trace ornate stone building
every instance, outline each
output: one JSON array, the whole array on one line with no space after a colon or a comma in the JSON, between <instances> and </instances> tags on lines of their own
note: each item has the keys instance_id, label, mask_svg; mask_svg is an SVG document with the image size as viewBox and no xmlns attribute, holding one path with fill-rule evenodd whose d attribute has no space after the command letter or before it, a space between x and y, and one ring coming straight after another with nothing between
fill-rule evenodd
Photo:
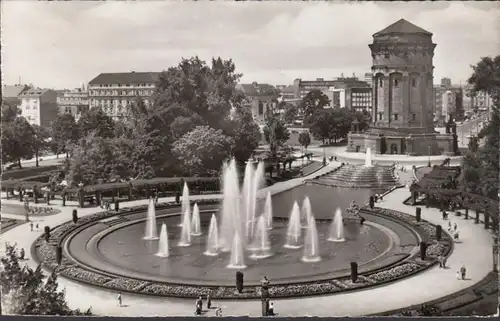
<instances>
[{"instance_id":1,"label":"ornate stone building","mask_svg":"<svg viewBox=\"0 0 500 321\"><path fill-rule=\"evenodd\" d=\"M363 152L369 147L377 154L405 154L414 155L443 154L454 155L456 150L456 137L453 133L445 134L440 134L434 130L433 121L433 104L435 99L433 88L433 56L436 45L432 41L432 34L402 19L373 35L373 43L369 45L372 56L372 91L373 103L371 128L366 132L359 132L357 124L353 123L348 139L348 152ZM453 131L454 126L449 125L447 132Z\"/></svg>"}]
</instances>

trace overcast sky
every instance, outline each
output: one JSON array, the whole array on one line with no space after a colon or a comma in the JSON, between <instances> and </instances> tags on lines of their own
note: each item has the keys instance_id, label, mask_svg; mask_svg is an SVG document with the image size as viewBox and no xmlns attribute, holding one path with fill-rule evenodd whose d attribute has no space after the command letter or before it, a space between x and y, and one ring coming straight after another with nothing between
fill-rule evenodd
<instances>
[{"instance_id":1,"label":"overcast sky","mask_svg":"<svg viewBox=\"0 0 500 321\"><path fill-rule=\"evenodd\" d=\"M32 83L38 87L63 88L77 87L82 83L86 83L102 72L160 71L178 63L181 58L197 55L206 60L214 56L233 59L238 72L243 73L242 82L265 82L273 84L291 84L294 78L311 79L322 77L326 79L354 73L360 76L371 69L371 56L368 46L374 33L403 17L434 34L433 39L437 46L434 58L436 84L443 77L450 77L454 83L465 82L471 72L470 65L477 62L482 56L492 56L498 54L500 46L499 7L497 2L356 3L334 2L235 2L125 1L85 2L81 1L59 2L1 1L1 12L3 83L16 84L20 75L22 83Z\"/></svg>"}]
</instances>

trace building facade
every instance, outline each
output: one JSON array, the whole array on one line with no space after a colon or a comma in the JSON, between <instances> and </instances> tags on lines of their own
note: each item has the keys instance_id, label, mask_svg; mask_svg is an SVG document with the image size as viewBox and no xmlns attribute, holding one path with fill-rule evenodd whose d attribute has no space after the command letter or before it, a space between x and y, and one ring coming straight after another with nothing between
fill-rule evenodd
<instances>
[{"instance_id":1,"label":"building facade","mask_svg":"<svg viewBox=\"0 0 500 321\"><path fill-rule=\"evenodd\" d=\"M346 106L351 110L361 112L365 111L371 113L372 111L372 87L362 87L360 88L350 88L349 92L351 97L349 101L350 101L350 105Z\"/></svg>"},{"instance_id":2,"label":"building facade","mask_svg":"<svg viewBox=\"0 0 500 321\"><path fill-rule=\"evenodd\" d=\"M25 118L31 125L37 125L43 127L50 128L51 124L57 117L58 113L57 94L54 90L46 89L35 89L31 88L24 91L18 96L20 103L19 108L21 112L21 116Z\"/></svg>"},{"instance_id":3,"label":"building facade","mask_svg":"<svg viewBox=\"0 0 500 321\"><path fill-rule=\"evenodd\" d=\"M240 90L245 94L246 98L245 102L245 106L250 109L254 120L260 127L264 126L266 121L268 112L276 108L278 103L279 93L277 89L271 85L267 84L260 84L256 82L251 83L253 84L238 84L236 88Z\"/></svg>"},{"instance_id":4,"label":"building facade","mask_svg":"<svg viewBox=\"0 0 500 321\"><path fill-rule=\"evenodd\" d=\"M159 78L160 73L156 72L130 72L126 73L102 73L88 83L89 108L99 108L110 117L117 119L130 116L130 107L137 98L141 97L146 106L150 105L152 96Z\"/></svg>"},{"instance_id":5,"label":"building facade","mask_svg":"<svg viewBox=\"0 0 500 321\"><path fill-rule=\"evenodd\" d=\"M20 101L19 99L19 95L30 88L28 85L22 85L19 84L15 85L3 85L2 88L2 98L4 101L13 103L17 105L19 105Z\"/></svg>"},{"instance_id":6,"label":"building facade","mask_svg":"<svg viewBox=\"0 0 500 321\"><path fill-rule=\"evenodd\" d=\"M432 34L416 26L402 19L373 35L373 43L369 45L372 56L372 70L373 74L372 87L373 102L372 111L372 124L368 132L360 132L354 123L348 141L347 151L356 152L364 152L369 146L375 153L386 154L403 154L416 155L439 154L453 154L457 152L456 143L452 134L441 135L434 130L433 121L433 106L435 102L433 83L433 58L436 45L432 41Z\"/></svg>"},{"instance_id":7,"label":"building facade","mask_svg":"<svg viewBox=\"0 0 500 321\"><path fill-rule=\"evenodd\" d=\"M59 113L64 114L72 114L77 122L81 116L85 111L89 110L89 95L88 91L86 91L84 86L81 88L77 88L73 90L64 92L57 97L57 101L59 108Z\"/></svg>"}]
</instances>

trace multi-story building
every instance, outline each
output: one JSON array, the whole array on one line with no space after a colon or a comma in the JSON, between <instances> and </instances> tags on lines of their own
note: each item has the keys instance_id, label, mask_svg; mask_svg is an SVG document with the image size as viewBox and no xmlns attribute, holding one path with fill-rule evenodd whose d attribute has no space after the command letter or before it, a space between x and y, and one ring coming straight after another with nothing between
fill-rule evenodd
<instances>
[{"instance_id":1,"label":"multi-story building","mask_svg":"<svg viewBox=\"0 0 500 321\"><path fill-rule=\"evenodd\" d=\"M254 120L261 126L265 125L266 116L269 111L277 107L278 97L279 99L279 93L277 89L271 85L267 84L258 84L256 81L251 84L238 84L237 89L241 90L245 94L246 98L246 106L250 108Z\"/></svg>"},{"instance_id":2,"label":"multi-story building","mask_svg":"<svg viewBox=\"0 0 500 321\"><path fill-rule=\"evenodd\" d=\"M442 126L447 120L448 120L450 116L455 116L456 112L456 93L451 90L446 90L442 95L442 100L441 98L442 103L441 112L441 118L437 120L441 123Z\"/></svg>"},{"instance_id":3,"label":"multi-story building","mask_svg":"<svg viewBox=\"0 0 500 321\"><path fill-rule=\"evenodd\" d=\"M349 89L350 97L348 101L347 108L353 111L366 111L370 113L372 112L372 87L355 87Z\"/></svg>"},{"instance_id":4,"label":"multi-story building","mask_svg":"<svg viewBox=\"0 0 500 321\"><path fill-rule=\"evenodd\" d=\"M128 117L131 105L137 97L141 97L147 107L151 102L151 98L156 87L160 73L156 72L136 72L132 71L127 73L102 73L88 83L89 108L101 108L108 116L115 118Z\"/></svg>"},{"instance_id":5,"label":"multi-story building","mask_svg":"<svg viewBox=\"0 0 500 321\"><path fill-rule=\"evenodd\" d=\"M330 106L328 107L339 108L345 108L346 106L346 90L347 89L343 88L330 87L327 93L326 94L330 100Z\"/></svg>"},{"instance_id":6,"label":"multi-story building","mask_svg":"<svg viewBox=\"0 0 500 321\"><path fill-rule=\"evenodd\" d=\"M338 88L342 88L347 89L355 87L370 87L370 84L364 81L359 80L354 74L353 77L346 77L342 76L338 77L331 80L325 80L322 78L318 78L312 81L305 81L301 79L294 79L294 86L297 90L296 96L301 99L307 95L310 91L317 90L327 94L331 87Z\"/></svg>"},{"instance_id":7,"label":"multi-story building","mask_svg":"<svg viewBox=\"0 0 500 321\"><path fill-rule=\"evenodd\" d=\"M64 92L57 97L57 101L59 108L59 112L63 114L72 114L77 122L82 114L89 109L89 95L88 91L86 91L84 86L81 88L77 88L73 90Z\"/></svg>"},{"instance_id":8,"label":"multi-story building","mask_svg":"<svg viewBox=\"0 0 500 321\"><path fill-rule=\"evenodd\" d=\"M18 97L20 101L19 109L21 110L21 116L25 118L30 124L49 128L52 122L57 118L58 112L57 95L56 91L50 89L30 88L30 89L23 91Z\"/></svg>"},{"instance_id":9,"label":"multi-story building","mask_svg":"<svg viewBox=\"0 0 500 321\"><path fill-rule=\"evenodd\" d=\"M365 73L364 80L366 82L369 84L371 84L373 79L373 73Z\"/></svg>"},{"instance_id":10,"label":"multi-story building","mask_svg":"<svg viewBox=\"0 0 500 321\"><path fill-rule=\"evenodd\" d=\"M441 86L447 88L448 88L452 87L452 83L450 78L448 78L444 77L446 78L441 78Z\"/></svg>"},{"instance_id":11,"label":"multi-story building","mask_svg":"<svg viewBox=\"0 0 500 321\"><path fill-rule=\"evenodd\" d=\"M446 88L445 88L440 85L434 85L433 88L434 99L433 110L434 122L437 122L440 118L441 120L442 112L442 99L443 95L446 91Z\"/></svg>"}]
</instances>

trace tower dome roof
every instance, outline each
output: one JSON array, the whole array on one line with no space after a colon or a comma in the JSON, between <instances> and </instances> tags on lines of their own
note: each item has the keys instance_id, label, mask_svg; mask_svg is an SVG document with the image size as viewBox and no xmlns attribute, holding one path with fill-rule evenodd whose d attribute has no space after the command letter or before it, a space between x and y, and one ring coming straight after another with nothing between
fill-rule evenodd
<instances>
[{"instance_id":1,"label":"tower dome roof","mask_svg":"<svg viewBox=\"0 0 500 321\"><path fill-rule=\"evenodd\" d=\"M401 19L396 22L390 25L384 29L374 34L373 37L391 34L422 34L432 36L432 33L429 32L411 23L404 19Z\"/></svg>"}]
</instances>

